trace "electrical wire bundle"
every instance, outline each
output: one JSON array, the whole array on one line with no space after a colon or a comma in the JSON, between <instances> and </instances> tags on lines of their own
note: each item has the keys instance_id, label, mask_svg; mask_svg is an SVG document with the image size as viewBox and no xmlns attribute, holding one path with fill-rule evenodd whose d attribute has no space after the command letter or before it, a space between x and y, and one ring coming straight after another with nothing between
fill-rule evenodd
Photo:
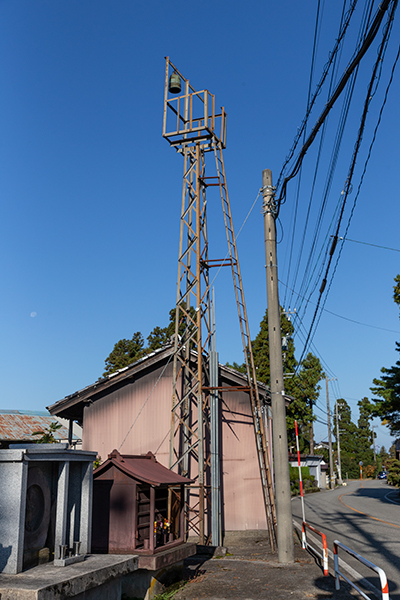
<instances>
[{"instance_id":1,"label":"electrical wire bundle","mask_svg":"<svg viewBox=\"0 0 400 600\"><path fill-rule=\"evenodd\" d=\"M280 267L281 303L285 308L296 307L293 319L294 335L299 337L302 347L298 369L311 346L335 275L359 196L399 56L398 50L388 74L383 69L391 36L398 0L385 0L380 4L371 0L357 6L357 0L349 2L345 0L341 8L336 39L313 94L311 92L324 13L319 0L317 8L306 114L298 130L292 146L283 164L276 186L277 209L278 215L282 206L290 210L290 234L286 241L286 256ZM308 123L322 101L323 107L311 130ZM357 27L358 31L354 49L349 48L349 36L353 35ZM305 327L307 309L312 307L313 312L310 323ZM378 95L378 88L386 77L385 94ZM362 155L363 143L369 137L369 150ZM367 127L368 116L376 124ZM349 197L357 185L351 206ZM361 172L356 166L363 159ZM336 200L331 199L332 193L336 190ZM380 108L376 110L376 104L380 101ZM369 80L365 87L365 76Z\"/></svg>"}]
</instances>

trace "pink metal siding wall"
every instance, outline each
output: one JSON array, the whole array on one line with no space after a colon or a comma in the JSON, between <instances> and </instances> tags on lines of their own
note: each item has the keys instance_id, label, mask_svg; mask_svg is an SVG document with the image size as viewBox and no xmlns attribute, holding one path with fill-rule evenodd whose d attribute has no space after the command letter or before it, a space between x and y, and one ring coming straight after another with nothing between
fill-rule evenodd
<instances>
[{"instance_id":1,"label":"pink metal siding wall","mask_svg":"<svg viewBox=\"0 0 400 600\"><path fill-rule=\"evenodd\" d=\"M250 403L248 395L242 392L230 392L223 394L224 401L222 405L222 462L225 529L229 531L235 530L266 529L266 521L262 488L261 484Z\"/></svg>"},{"instance_id":2,"label":"pink metal siding wall","mask_svg":"<svg viewBox=\"0 0 400 600\"><path fill-rule=\"evenodd\" d=\"M154 453L161 464L168 467L169 453L169 439L172 387L172 362L168 367L154 390L153 389L162 371L162 366L131 382L124 382L120 388L111 392L85 407L84 416L83 439L83 448L95 450L101 457L102 461L106 460L108 455L114 448L125 454L146 454L149 450ZM135 421L134 425L129 433L130 428Z\"/></svg>"},{"instance_id":3,"label":"pink metal siding wall","mask_svg":"<svg viewBox=\"0 0 400 600\"><path fill-rule=\"evenodd\" d=\"M162 366L131 382L124 382L120 388L107 394L84 408L83 449L95 451L105 460L114 447L124 454L143 454L152 451L160 463L168 468L169 454L169 439L172 387L172 362L154 389L156 383L162 371ZM266 522L250 404L248 395L243 392L228 392L223 394L222 411L222 480L224 526L225 530L266 529ZM127 433L136 419L137 419L129 434ZM191 472L189 476L194 477L197 473Z\"/></svg>"}]
</instances>

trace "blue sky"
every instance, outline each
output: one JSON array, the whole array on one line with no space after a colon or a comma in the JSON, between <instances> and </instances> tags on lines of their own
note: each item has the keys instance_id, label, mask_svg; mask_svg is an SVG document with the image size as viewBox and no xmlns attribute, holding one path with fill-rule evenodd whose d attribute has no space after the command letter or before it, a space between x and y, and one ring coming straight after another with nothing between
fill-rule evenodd
<instances>
[{"instance_id":1,"label":"blue sky","mask_svg":"<svg viewBox=\"0 0 400 600\"><path fill-rule=\"evenodd\" d=\"M317 2L183 1L83 0L0 0L0 112L1 134L0 150L1 234L0 360L3 381L2 408L38 410L95 381L103 372L104 362L115 342L140 330L146 338L155 325L164 326L175 300L183 160L161 136L165 58L166 54L196 89L209 89L228 113L228 140L225 163L235 229L239 231L260 189L263 169L270 168L276 180L305 112L310 76ZM325 306L313 342L331 379L331 402L343 395L357 416L357 400L370 394L369 387L382 368L396 362L395 341L400 339L399 311L392 301L393 278L400 271L398 252L346 241ZM399 78L396 72L348 234L350 239L399 249L398 232ZM295 235L292 241L297 180L289 185L288 197L280 212L279 274L289 310L299 309L300 299L287 294L299 250L317 153L315 144L308 154L302 171ZM237 239L252 336L256 335L266 307L263 224L260 197ZM378 42L374 43L360 68L321 232L329 238L334 209L344 185ZM215 283L217 314L217 341L221 362L242 362L241 347L232 287L228 274L220 273ZM378 89L371 102L368 124L349 202L353 200L395 56L399 22L395 21ZM325 2L312 86L317 82L337 35L341 5ZM210 212L210 257L225 255L222 217L216 209ZM352 53L362 15L356 15L348 34L337 71L341 74ZM325 155L321 155L321 173L325 173L339 118L339 109L332 114L326 134ZM303 331L294 338L299 354L312 318L314 294L303 317ZM376 420L379 445L391 445L387 431ZM310 121L311 127L327 99L323 92ZM305 246L295 284L299 283L308 254ZM316 424L316 439L326 437L326 427ZM350 213L350 203L339 235L343 235ZM315 189L320 198L324 174ZM325 385L318 405L325 404Z\"/></svg>"}]
</instances>

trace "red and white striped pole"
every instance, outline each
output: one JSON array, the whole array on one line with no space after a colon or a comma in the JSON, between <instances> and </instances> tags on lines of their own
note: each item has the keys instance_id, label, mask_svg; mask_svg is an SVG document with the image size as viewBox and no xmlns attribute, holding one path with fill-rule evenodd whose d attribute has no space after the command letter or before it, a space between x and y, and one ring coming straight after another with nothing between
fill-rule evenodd
<instances>
[{"instance_id":1,"label":"red and white striped pole","mask_svg":"<svg viewBox=\"0 0 400 600\"><path fill-rule=\"evenodd\" d=\"M304 506L303 485L302 480L301 465L299 447L298 433L297 420L295 420L295 424L296 444L297 451L298 465L299 472L300 488L301 497L302 509L302 514L303 522L305 522L305 511Z\"/></svg>"}]
</instances>

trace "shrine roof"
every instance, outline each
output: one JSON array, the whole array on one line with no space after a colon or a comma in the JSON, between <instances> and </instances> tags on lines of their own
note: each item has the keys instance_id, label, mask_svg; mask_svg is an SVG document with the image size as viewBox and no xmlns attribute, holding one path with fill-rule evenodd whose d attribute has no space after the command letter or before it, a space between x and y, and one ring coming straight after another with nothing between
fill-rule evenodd
<instances>
[{"instance_id":1,"label":"shrine roof","mask_svg":"<svg viewBox=\"0 0 400 600\"><path fill-rule=\"evenodd\" d=\"M108 459L94 471L94 478L96 478L104 473L112 466L114 466L127 475L135 479L154 486L167 485L178 485L191 483L193 480L182 476L165 467L157 461L156 457L150 452L144 455L121 455L118 450L114 450L108 455Z\"/></svg>"}]
</instances>

